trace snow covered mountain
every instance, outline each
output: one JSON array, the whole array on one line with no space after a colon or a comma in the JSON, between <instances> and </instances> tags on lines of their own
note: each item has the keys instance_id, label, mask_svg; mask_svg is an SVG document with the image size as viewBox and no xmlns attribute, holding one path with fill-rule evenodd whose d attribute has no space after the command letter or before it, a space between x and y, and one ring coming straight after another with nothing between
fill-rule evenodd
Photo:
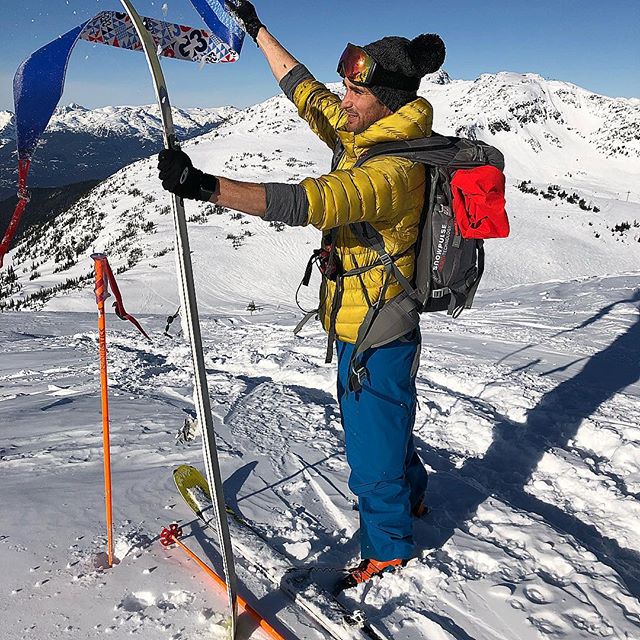
<instances>
[{"instance_id":1,"label":"snow covered mountain","mask_svg":"<svg viewBox=\"0 0 640 640\"><path fill-rule=\"evenodd\" d=\"M504 72L496 74L483 74L473 82L455 81L440 73L428 78L427 82L451 87L442 91L449 96L457 85L464 94L451 102L452 111L447 114L447 123L462 135L470 136L487 131L494 134L501 131L522 130L537 124L549 127L555 125L595 145L601 153L609 157L622 156L640 157L640 135L637 128L640 123L640 99L611 98L590 92L570 83L547 80L536 74L520 74ZM554 140L549 134L544 137L558 148L563 148L562 140ZM423 92L434 93L434 88L423 85ZM541 151L539 146L527 140L534 150Z\"/></svg>"},{"instance_id":2,"label":"snow covered mountain","mask_svg":"<svg viewBox=\"0 0 640 640\"><path fill-rule=\"evenodd\" d=\"M416 554L402 570L340 595L341 603L365 616L392 640L637 640L640 635L640 204L637 129L640 101L610 99L534 75L498 74L467 83L440 73L425 81L421 91L435 106L435 129L443 133L465 132L498 145L506 154L511 238L487 242L487 272L475 305L456 322L441 313L422 318L423 349L417 379L416 448L429 471L428 516L415 523ZM175 433L194 408L190 352L176 320L167 336L164 317L178 308L170 201L158 183L153 156L119 170L55 220L30 230L11 254L0 276L0 309L43 309L37 313L0 313L0 463L4 498L0 502L0 565L3 569L1 640L20 638L225 638L224 599L178 548L166 550L157 543L158 530L175 520L184 525L186 545L219 568L215 543L176 495L170 469L186 461L201 466L200 440L176 447ZM227 502L295 566L318 568L319 579L357 561L359 535L335 391L335 365L325 364L325 334L312 323L297 337L292 330L301 315L291 302L305 263L320 236L314 229L288 229L206 204L186 203L210 394ZM211 172L252 180L295 180L327 170L330 153L308 130L282 95L229 116L228 122L184 145L195 164ZM108 314L116 567L106 571L97 334L91 252L108 252L127 305L153 337L150 342ZM288 637L315 640L326 638L277 588L238 559L239 590ZM265 633L243 615L240 624L243 640L265 640ZM315 280L301 302L311 308L316 298Z\"/></svg>"},{"instance_id":3,"label":"snow covered mountain","mask_svg":"<svg viewBox=\"0 0 640 640\"><path fill-rule=\"evenodd\" d=\"M600 97L570 84L545 80L538 75L505 73L484 75L474 81L456 81L442 72L424 81L420 92L434 104L436 131L447 134L462 133L484 139L502 149L507 159L508 209L512 223L511 239L487 243L488 263L484 288L636 270L640 261L640 212L639 203L640 149L634 125L640 121L640 100ZM71 290L89 286L92 250L105 250L121 274L124 288L133 290L133 309L166 312L178 305L172 254L172 227L168 197L157 180L154 157L126 167L95 188L90 195L50 224L34 229L12 253L13 270L0 273L1 306L38 306L49 301L50 308L89 309L93 303L86 291L66 296ZM286 229L208 205L187 202L201 303L206 310L245 305L251 300L290 303L309 252L319 239L314 229ZM330 152L307 128L283 94L231 115L218 128L185 144L196 165L213 173L255 181L297 181L307 175L318 175L328 169ZM66 116L73 123L81 114Z\"/></svg>"},{"instance_id":4,"label":"snow covered mountain","mask_svg":"<svg viewBox=\"0 0 640 640\"><path fill-rule=\"evenodd\" d=\"M105 178L121 168L158 150L162 143L161 121L157 105L130 107L131 106L108 107L90 110L75 103L57 109L35 155L30 180L32 186L59 186L88 180ZM15 193L16 160L15 151L15 116L7 111L1 111L0 119L0 201ZM204 109L174 109L176 129L182 140L203 134L217 127L237 110L232 107Z\"/></svg>"}]
</instances>

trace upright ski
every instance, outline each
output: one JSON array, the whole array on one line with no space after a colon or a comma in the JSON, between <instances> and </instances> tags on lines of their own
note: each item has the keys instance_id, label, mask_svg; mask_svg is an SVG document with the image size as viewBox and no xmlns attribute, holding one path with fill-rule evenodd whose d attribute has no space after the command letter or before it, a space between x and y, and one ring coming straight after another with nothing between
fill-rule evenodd
<instances>
[{"instance_id":1,"label":"upright ski","mask_svg":"<svg viewBox=\"0 0 640 640\"><path fill-rule=\"evenodd\" d=\"M230 631L232 640L236 638L237 604L237 583L228 523L225 506L210 403L193 275L185 211L182 199L173 194L172 199L176 237L175 235L178 268L180 279L180 292L186 329L190 342L194 367L196 404L199 421L203 428L203 451L206 473L213 490L213 509L215 514L216 530L219 536L230 608ZM163 122L164 141L166 148L177 148L170 103L165 81L156 50L156 46L139 15L129 0L120 0L135 27L143 47L153 81L155 91Z\"/></svg>"},{"instance_id":2,"label":"upright ski","mask_svg":"<svg viewBox=\"0 0 640 640\"><path fill-rule=\"evenodd\" d=\"M338 602L333 596L317 586L310 578L310 572L293 566L289 560L270 546L268 540L250 524L227 506L234 548L247 564L259 572L290 597L309 619L336 640L386 640L386 636L367 621L361 612L351 612ZM173 471L174 480L179 491L186 503L205 526L215 530L215 525L212 515L212 501L208 483L204 477L195 467L182 465Z\"/></svg>"}]
</instances>

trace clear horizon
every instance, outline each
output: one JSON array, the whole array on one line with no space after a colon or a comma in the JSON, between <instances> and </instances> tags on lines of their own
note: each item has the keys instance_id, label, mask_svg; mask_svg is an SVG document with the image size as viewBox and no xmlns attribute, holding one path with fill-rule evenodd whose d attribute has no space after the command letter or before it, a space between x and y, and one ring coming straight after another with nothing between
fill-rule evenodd
<instances>
[{"instance_id":1,"label":"clear horizon","mask_svg":"<svg viewBox=\"0 0 640 640\"><path fill-rule=\"evenodd\" d=\"M488 0L480 6L470 0L461 0L454 5L444 0L433 0L428 7L422 1L391 5L351 0L347 16L342 14L344 3L328 0L321 5L304 0L279 0L277 4L255 1L258 13L272 33L322 81L338 81L334 63L347 40L363 44L394 33L412 37L421 32L439 32L448 47L444 68L453 79L473 80L481 74L503 71L538 74L549 79L567 81L604 96L640 98L640 3L634 0L612 0L602 12L602 4L591 0L540 1L534 6L523 0L504 1ZM173 104L180 107L249 106L274 95L278 89L266 63L253 42L247 38L239 63L201 66L167 59L163 64ZM155 102L143 55L80 41L72 54L61 104L78 103L89 108L125 104L151 104ZM23 34L20 39L4 39L0 59L0 110L13 111L12 81L16 68L30 53L103 10L120 10L118 0L97 0L88 5L78 0L69 0L54 12L47 0L4 0L4 18L10 32ZM204 24L187 0L165 2L153 0L136 0L139 13L193 26Z\"/></svg>"}]
</instances>

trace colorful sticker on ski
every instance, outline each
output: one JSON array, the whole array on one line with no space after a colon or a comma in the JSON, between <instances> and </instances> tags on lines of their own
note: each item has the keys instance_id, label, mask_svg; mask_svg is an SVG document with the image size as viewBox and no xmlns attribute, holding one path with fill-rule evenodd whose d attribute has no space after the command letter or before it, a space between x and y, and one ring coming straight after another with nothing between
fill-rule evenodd
<instances>
[{"instance_id":1,"label":"colorful sticker on ski","mask_svg":"<svg viewBox=\"0 0 640 640\"><path fill-rule=\"evenodd\" d=\"M14 95L18 157L18 203L0 246L0 267L12 241L29 198L27 187L27 176L34 151L62 96L69 57L79 39L135 51L143 50L134 26L126 12L104 11L39 49L20 65L14 78ZM169 23L152 18L144 18L144 23L151 35L161 56L206 64L235 62L239 57L245 33L226 10L220 0L191 0L194 6L203 18L209 30Z\"/></svg>"},{"instance_id":2,"label":"colorful sticker on ski","mask_svg":"<svg viewBox=\"0 0 640 640\"><path fill-rule=\"evenodd\" d=\"M160 56L195 62L206 63L235 62L239 55L234 46L241 47L241 42L237 43L226 42L213 31L174 24L151 18L144 18L144 23L155 43ZM99 14L85 24L79 38L94 43L99 43L131 50L142 50L141 44L134 26L126 13L106 11Z\"/></svg>"}]
</instances>

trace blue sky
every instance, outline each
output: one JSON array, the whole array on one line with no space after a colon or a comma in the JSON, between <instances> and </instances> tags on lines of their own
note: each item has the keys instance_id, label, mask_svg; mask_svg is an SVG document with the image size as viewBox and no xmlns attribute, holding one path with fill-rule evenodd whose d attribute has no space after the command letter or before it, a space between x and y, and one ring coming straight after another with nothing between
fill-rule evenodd
<instances>
[{"instance_id":1,"label":"blue sky","mask_svg":"<svg viewBox=\"0 0 640 640\"><path fill-rule=\"evenodd\" d=\"M473 79L482 73L502 71L535 72L549 78L570 81L596 92L614 96L640 97L640 0L398 0L391 2L361 0L255 0L261 18L281 42L322 80L336 81L335 63L347 40L361 45L389 34L413 37L422 32L437 32L444 38L448 53L444 67L453 78ZM0 109L13 110L11 81L18 64L36 49L102 10L121 8L118 0L2 0L2 25L4 30L0 52ZM252 41L247 39L241 60L234 65L199 65L168 60L164 65L173 104L185 107L226 105L247 106L271 96L278 90L264 60ZM80 42L71 57L63 103L77 102L88 107L116 104L149 104L154 100L142 54ZM135 0L140 14L163 18L162 4L168 4L167 20L197 26L202 22L187 0Z\"/></svg>"}]
</instances>

